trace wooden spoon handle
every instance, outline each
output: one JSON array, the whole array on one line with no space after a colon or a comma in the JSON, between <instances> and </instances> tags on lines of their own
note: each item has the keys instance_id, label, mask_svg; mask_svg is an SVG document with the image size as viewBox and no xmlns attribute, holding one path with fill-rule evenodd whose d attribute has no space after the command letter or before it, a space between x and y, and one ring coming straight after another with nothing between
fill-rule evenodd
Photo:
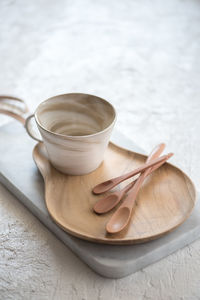
<instances>
[{"instance_id":1,"label":"wooden spoon handle","mask_svg":"<svg viewBox=\"0 0 200 300\"><path fill-rule=\"evenodd\" d=\"M163 165L163 161L157 164L151 168L148 169L148 173L146 173L145 178L148 176L161 166ZM123 194L127 193L134 185L136 183L137 179L136 179L124 187L121 191L123 191Z\"/></svg>"},{"instance_id":2,"label":"wooden spoon handle","mask_svg":"<svg viewBox=\"0 0 200 300\"><path fill-rule=\"evenodd\" d=\"M118 192L116 192L112 193L104 198L99 199L95 204L93 208L94 211L99 214L103 214L106 213L114 208L121 200L128 191L133 187L137 180L137 179L130 183ZM163 162L156 165L150 169L148 169L148 174L145 175L145 178L149 175L155 170L160 167L163 163ZM114 201L109 201L112 199ZM111 195L111 199L110 197Z\"/></svg>"},{"instance_id":3,"label":"wooden spoon handle","mask_svg":"<svg viewBox=\"0 0 200 300\"><path fill-rule=\"evenodd\" d=\"M143 182L149 171L149 170L144 171L137 180L131 191L125 200L115 212L109 221L106 226L106 229L108 233L117 233L124 229L127 225L130 219L132 210L133 207L137 196L137 194ZM163 165L165 162L169 157L169 154L167 159L166 157L166 160L162 162ZM158 164L157 168L161 166L161 162L160 165ZM173 155L171 153L170 157Z\"/></svg>"},{"instance_id":4,"label":"wooden spoon handle","mask_svg":"<svg viewBox=\"0 0 200 300\"><path fill-rule=\"evenodd\" d=\"M130 211L132 209L134 202L134 201L141 186L146 177L147 176L148 176L152 169L153 168L148 168L142 173L141 174L136 181L136 182L133 188L125 201L124 200L125 204L124 206L129 207ZM158 157L163 150L162 144L160 144L152 150L152 151L147 158L146 162L152 161L154 159ZM164 164L165 162L168 158L165 158L167 159L163 161L159 164ZM164 146L165 148L165 145ZM157 167L158 169L158 166Z\"/></svg>"},{"instance_id":5,"label":"wooden spoon handle","mask_svg":"<svg viewBox=\"0 0 200 300\"><path fill-rule=\"evenodd\" d=\"M132 171L123 175L109 180L99 184L93 188L93 193L96 194L100 194L108 191L123 181L140 173L145 171L147 169L154 166L159 163L163 161L165 161L170 157L172 153L168 153L170 154L164 155L162 156L147 163L146 163Z\"/></svg>"}]
</instances>

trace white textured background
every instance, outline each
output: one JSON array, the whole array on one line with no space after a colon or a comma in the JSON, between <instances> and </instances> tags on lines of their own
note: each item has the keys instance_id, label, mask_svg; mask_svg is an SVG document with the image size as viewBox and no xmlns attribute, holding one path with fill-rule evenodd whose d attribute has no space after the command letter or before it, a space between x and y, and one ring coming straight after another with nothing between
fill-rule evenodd
<instances>
[{"instance_id":1,"label":"white textured background","mask_svg":"<svg viewBox=\"0 0 200 300\"><path fill-rule=\"evenodd\" d=\"M139 1L133 0L67 0L46 0L26 1L0 0L0 94L11 94L25 98L33 110L39 102L50 96L67 92L82 92L94 94L106 98L114 104L118 112L117 128L148 151L158 142L166 141L169 151L176 152L173 161L191 176L198 188L200 188L200 50L200 0L143 0ZM95 274L77 258L59 241L11 195L0 185L0 299L29 299L116 300L121 299L129 300L151 299L155 300L200 299L200 240L155 264L126 278L118 280L105 279ZM1 116L0 124L6 119Z\"/></svg>"}]
</instances>

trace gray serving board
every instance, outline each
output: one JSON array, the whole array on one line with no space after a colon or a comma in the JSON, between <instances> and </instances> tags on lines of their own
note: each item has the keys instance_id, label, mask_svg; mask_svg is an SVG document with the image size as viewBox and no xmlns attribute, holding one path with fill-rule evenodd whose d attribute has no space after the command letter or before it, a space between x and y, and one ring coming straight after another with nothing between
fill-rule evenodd
<instances>
[{"instance_id":1,"label":"gray serving board","mask_svg":"<svg viewBox=\"0 0 200 300\"><path fill-rule=\"evenodd\" d=\"M121 278L139 270L163 258L200 237L200 206L198 201L192 214L187 221L174 231L157 240L138 245L127 245L121 246L97 244L85 241L72 236L61 229L53 222L49 215L45 206L43 188L43 180L34 163L32 157L32 150L35 143L27 135L24 128L17 121L0 127L0 180L28 209L61 240L79 257L96 272L103 276L111 278ZM128 139L115 130L112 140L121 146L137 152L142 151Z\"/></svg>"}]
</instances>

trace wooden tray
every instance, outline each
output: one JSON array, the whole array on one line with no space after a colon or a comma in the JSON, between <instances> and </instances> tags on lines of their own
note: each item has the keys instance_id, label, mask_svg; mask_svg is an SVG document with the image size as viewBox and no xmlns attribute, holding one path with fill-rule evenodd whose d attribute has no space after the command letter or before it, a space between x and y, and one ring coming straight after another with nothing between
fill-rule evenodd
<instances>
[{"instance_id":1,"label":"wooden tray","mask_svg":"<svg viewBox=\"0 0 200 300\"><path fill-rule=\"evenodd\" d=\"M39 143L34 147L33 156L36 163L45 180L45 195L46 205L49 213L55 222L66 231L77 237L91 241L108 244L130 244L146 242L160 237L165 234L174 229L186 220L194 207L196 194L194 186L190 179L180 170L174 166L167 163L151 175L144 184L137 198L137 202L135 208L130 225L127 229L118 234L112 235L106 233L105 226L107 222L110 218L114 210L104 215L98 215L94 213L92 208L94 204L101 196L96 196L91 193L92 188L97 184L103 181L129 171L145 162L146 157L119 147L114 144L110 143L105 155L104 161L98 169L88 175L80 176L68 176L61 173L51 166L47 158L46 151L43 144ZM130 180L120 185L127 184Z\"/></svg>"}]
</instances>

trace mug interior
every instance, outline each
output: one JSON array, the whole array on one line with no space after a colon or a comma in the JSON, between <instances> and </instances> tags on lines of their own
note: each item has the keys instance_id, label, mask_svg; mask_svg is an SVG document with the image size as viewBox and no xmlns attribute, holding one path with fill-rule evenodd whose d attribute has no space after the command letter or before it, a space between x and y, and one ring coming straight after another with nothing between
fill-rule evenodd
<instances>
[{"instance_id":1,"label":"mug interior","mask_svg":"<svg viewBox=\"0 0 200 300\"><path fill-rule=\"evenodd\" d=\"M95 134L99 132L103 131L107 128L114 122L116 114L114 108L110 103L103 99L92 95L74 93L76 94L66 94L53 97L48 99L40 104L37 109L35 114L36 120L41 127L46 130L59 135L76 136L85 136Z\"/></svg>"}]
</instances>

